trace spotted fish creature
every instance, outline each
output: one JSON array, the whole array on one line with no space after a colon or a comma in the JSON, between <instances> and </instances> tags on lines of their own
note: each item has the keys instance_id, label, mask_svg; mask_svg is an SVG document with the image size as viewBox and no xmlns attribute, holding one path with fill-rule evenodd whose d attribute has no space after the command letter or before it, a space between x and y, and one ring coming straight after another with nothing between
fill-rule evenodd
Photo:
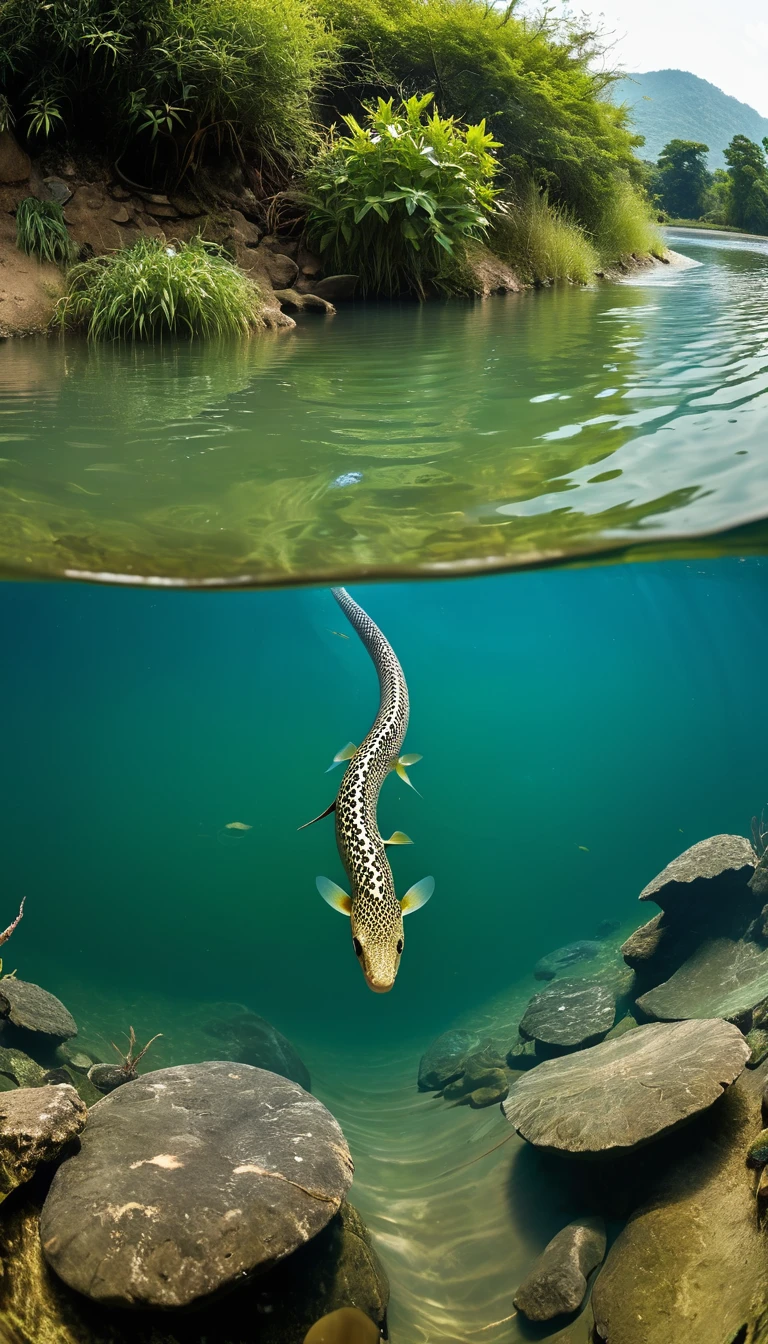
<instances>
[{"instance_id":1,"label":"spotted fish creature","mask_svg":"<svg viewBox=\"0 0 768 1344\"><path fill-rule=\"evenodd\" d=\"M338 752L331 767L349 761L336 800L307 826L335 811L337 847L351 886L351 896L327 878L317 877L317 889L328 904L350 918L353 947L370 989L380 994L389 991L394 984L404 944L403 917L424 905L434 892L434 878L425 877L398 900L385 846L412 843L404 833L397 831L386 841L380 835L377 822L378 793L391 770L412 787L406 768L422 758L417 754L400 755L409 720L409 696L402 668L389 642L363 609L341 587L331 591L372 658L380 683L380 705L374 723L359 748L351 743Z\"/></svg>"}]
</instances>

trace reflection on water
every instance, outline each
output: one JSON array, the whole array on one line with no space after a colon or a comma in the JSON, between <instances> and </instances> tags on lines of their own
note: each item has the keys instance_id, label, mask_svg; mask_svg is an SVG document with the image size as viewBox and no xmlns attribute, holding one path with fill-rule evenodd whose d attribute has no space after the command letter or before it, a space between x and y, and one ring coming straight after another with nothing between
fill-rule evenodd
<instances>
[{"instance_id":1,"label":"reflection on water","mask_svg":"<svg viewBox=\"0 0 768 1344\"><path fill-rule=\"evenodd\" d=\"M344 308L333 321L308 316L296 331L239 343L135 349L89 348L73 340L6 342L0 351L0 566L7 572L59 574L69 570L278 583L359 573L442 572L453 563L511 565L732 527L758 515L768 476L764 444L768 427L768 250L765 244L674 235L670 242L701 264L644 273L630 283L585 290L565 287L470 304L388 305Z\"/></svg>"}]
</instances>

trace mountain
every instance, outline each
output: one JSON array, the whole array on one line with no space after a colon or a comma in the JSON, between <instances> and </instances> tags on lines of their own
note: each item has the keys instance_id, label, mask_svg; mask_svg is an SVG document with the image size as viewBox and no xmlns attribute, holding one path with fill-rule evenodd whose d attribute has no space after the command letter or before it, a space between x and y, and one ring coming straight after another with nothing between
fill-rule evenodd
<instances>
[{"instance_id":1,"label":"mountain","mask_svg":"<svg viewBox=\"0 0 768 1344\"><path fill-rule=\"evenodd\" d=\"M714 85L688 72L669 69L627 76L613 86L611 96L614 102L630 104L634 124L638 132L645 136L646 144L637 152L644 158L655 161L665 144L674 138L702 141L710 146L709 169L726 167L722 152L735 134L742 134L759 143L768 133L768 120L751 107L726 94Z\"/></svg>"}]
</instances>

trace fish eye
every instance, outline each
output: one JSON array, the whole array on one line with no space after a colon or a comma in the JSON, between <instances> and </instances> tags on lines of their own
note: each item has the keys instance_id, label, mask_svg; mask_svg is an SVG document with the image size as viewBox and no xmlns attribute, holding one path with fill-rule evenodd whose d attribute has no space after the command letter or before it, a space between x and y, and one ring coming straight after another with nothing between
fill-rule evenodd
<instances>
[{"instance_id":1,"label":"fish eye","mask_svg":"<svg viewBox=\"0 0 768 1344\"><path fill-rule=\"evenodd\" d=\"M358 958L362 957L362 945L358 938L353 936L353 945L355 953Z\"/></svg>"},{"instance_id":2,"label":"fish eye","mask_svg":"<svg viewBox=\"0 0 768 1344\"><path fill-rule=\"evenodd\" d=\"M398 955L402 954L403 949L404 945L404 941L403 938L399 938L397 942L397 946L396 950Z\"/></svg>"}]
</instances>

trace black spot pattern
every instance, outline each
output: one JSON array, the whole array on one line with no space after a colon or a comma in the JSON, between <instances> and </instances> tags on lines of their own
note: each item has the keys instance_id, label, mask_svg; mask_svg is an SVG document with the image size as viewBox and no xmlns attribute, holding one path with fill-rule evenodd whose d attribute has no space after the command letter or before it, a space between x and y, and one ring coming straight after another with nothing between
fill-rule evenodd
<instances>
[{"instance_id":1,"label":"black spot pattern","mask_svg":"<svg viewBox=\"0 0 768 1344\"><path fill-rule=\"evenodd\" d=\"M402 668L389 642L363 609L342 588L332 589L333 595L365 645L376 668L380 685L380 706L373 725L350 762L339 789L335 808L337 846L351 885L352 910L351 915L352 934L362 945L361 963L369 985L380 990L391 987L399 965L398 941L404 939L401 907L395 893L393 877L377 824L377 804L381 786L401 751L409 720L409 696Z\"/></svg>"}]
</instances>

